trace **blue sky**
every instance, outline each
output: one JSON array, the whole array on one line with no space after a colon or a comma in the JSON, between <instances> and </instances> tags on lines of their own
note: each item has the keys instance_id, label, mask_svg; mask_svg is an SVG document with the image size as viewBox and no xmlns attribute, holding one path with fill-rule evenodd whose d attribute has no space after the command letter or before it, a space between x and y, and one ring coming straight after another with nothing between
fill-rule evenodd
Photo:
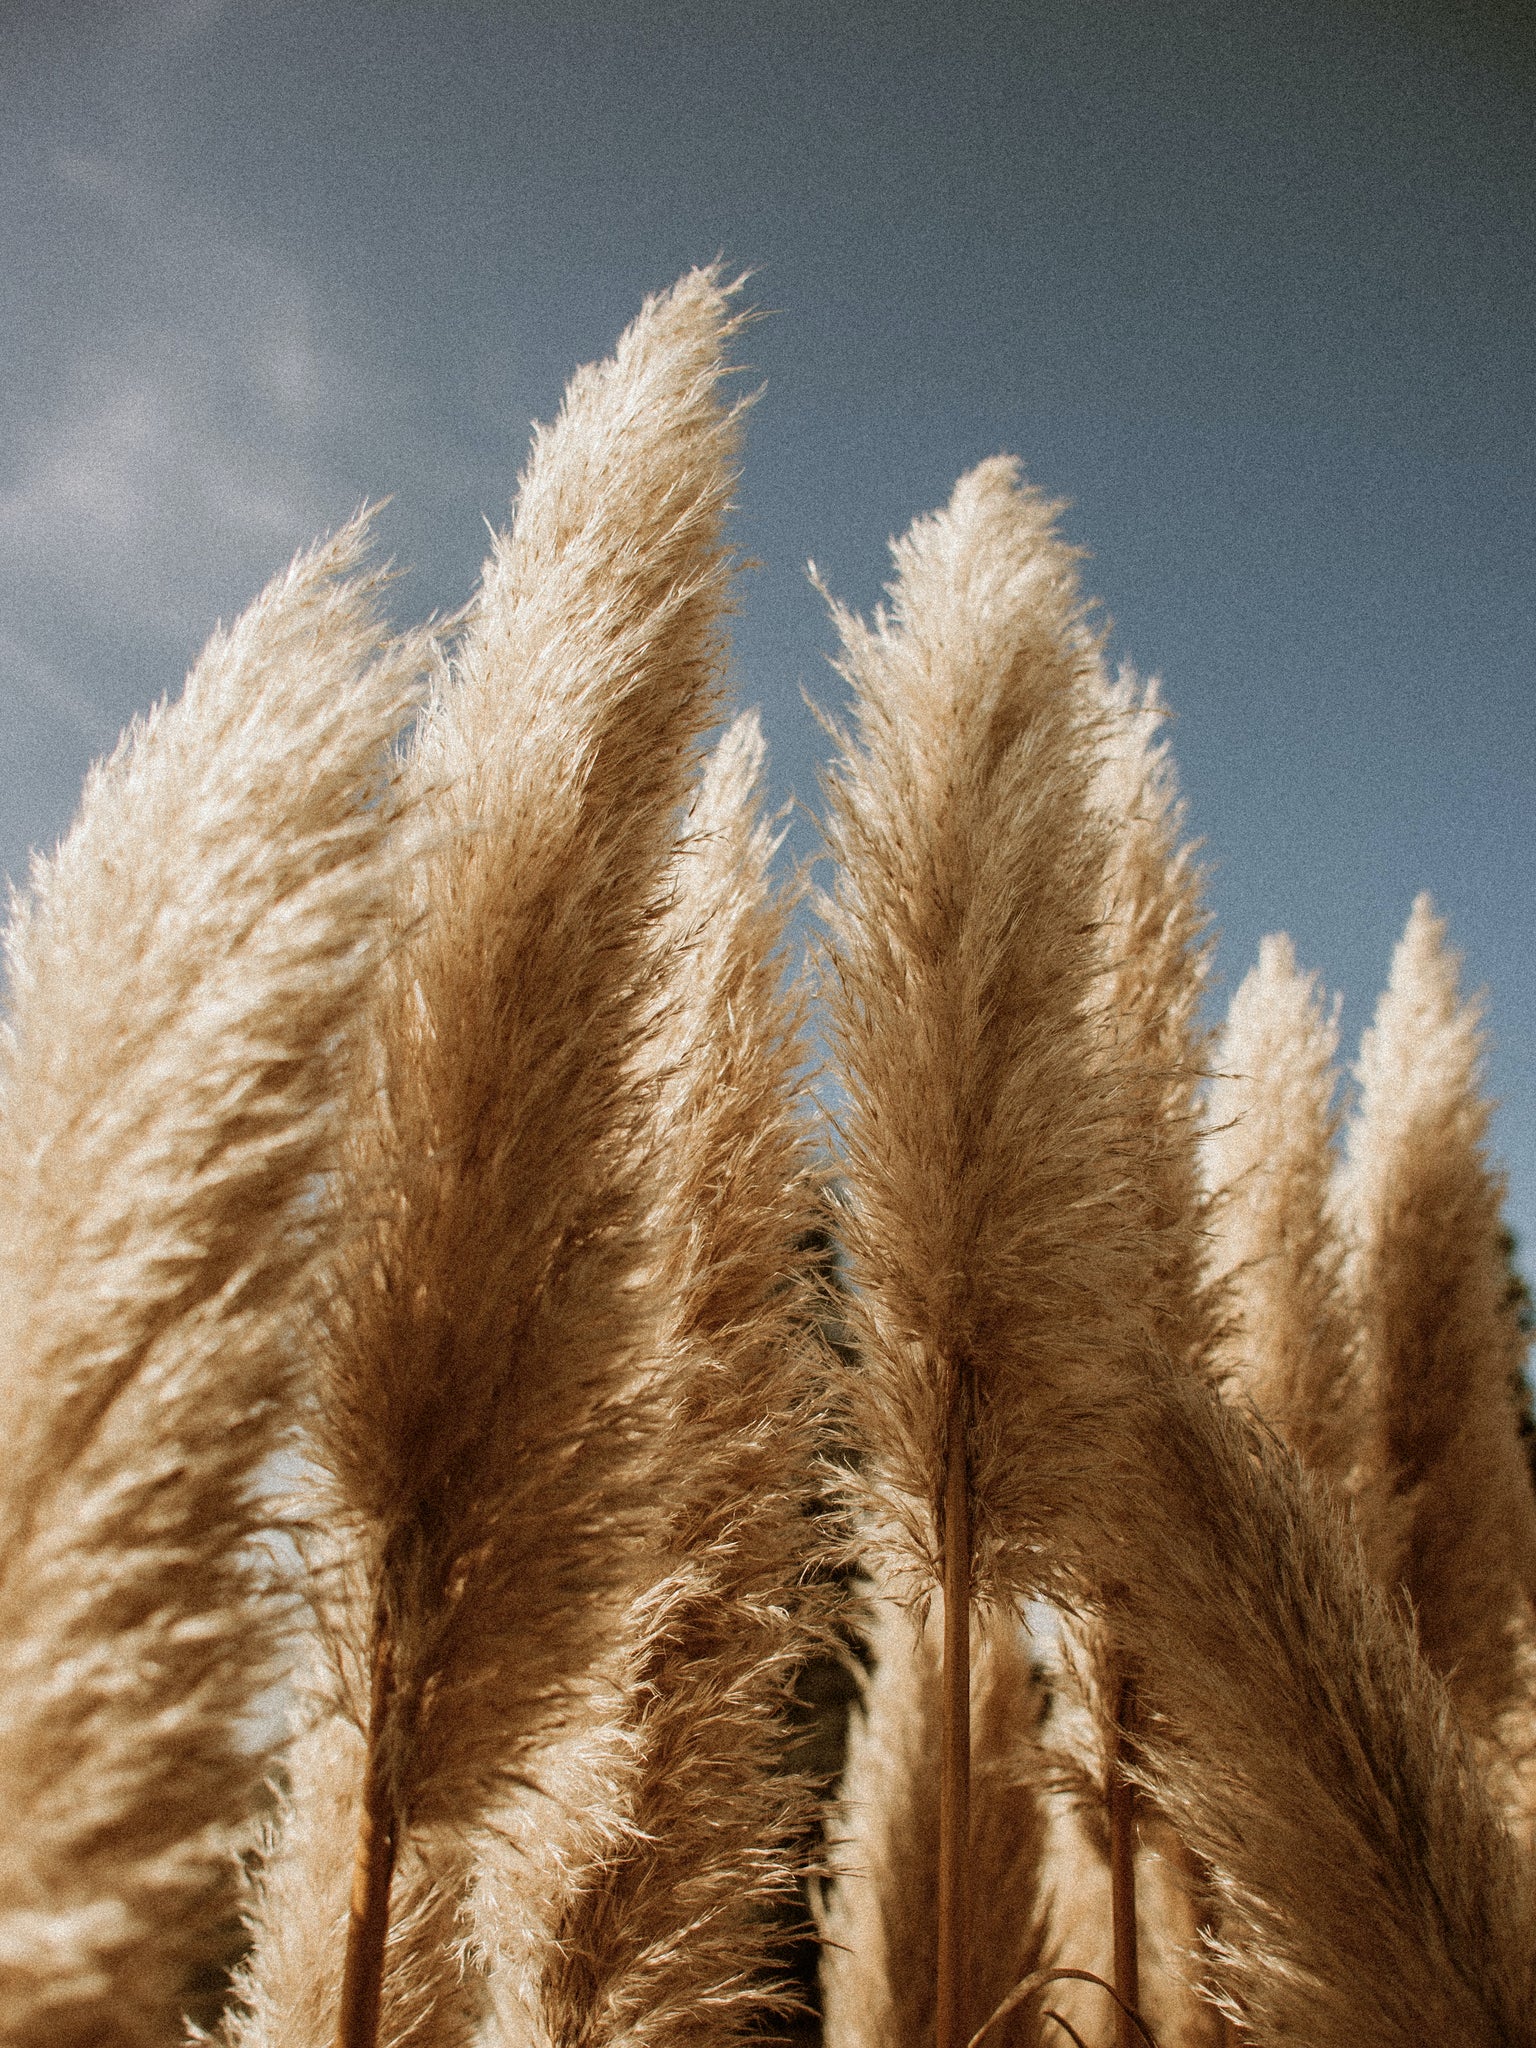
<instances>
[{"instance_id":1,"label":"blue sky","mask_svg":"<svg viewBox=\"0 0 1536 2048\"><path fill-rule=\"evenodd\" d=\"M1533 636L1536 33L1520 11L1465 4L892 4L360 4L33 5L9 11L0 74L4 377L0 398L0 865L14 876L66 826L85 767L300 544L369 497L393 493L383 539L402 564L401 614L460 603L516 480L531 417L548 417L573 366L605 352L644 294L715 253L755 273L748 357L765 390L751 422L737 538L751 557L735 639L743 696L762 705L780 787L814 811L821 738L799 692L836 704L823 608L802 573L809 555L845 601L872 604L886 572L885 544L981 456L1005 448L1061 498L1121 658L1163 676L1193 828L1206 842L1227 992L1274 928L1343 996L1346 1045L1365 1022L1414 892L1431 889L1491 1006L1498 1145L1511 1170L1513 1220L1536 1254Z\"/></svg>"}]
</instances>

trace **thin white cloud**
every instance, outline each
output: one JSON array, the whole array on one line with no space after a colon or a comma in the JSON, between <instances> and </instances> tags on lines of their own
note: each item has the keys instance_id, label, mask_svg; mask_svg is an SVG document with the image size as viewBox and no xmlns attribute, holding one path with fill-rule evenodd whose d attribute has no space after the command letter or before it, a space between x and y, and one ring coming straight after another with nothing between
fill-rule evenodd
<instances>
[{"instance_id":1,"label":"thin white cloud","mask_svg":"<svg viewBox=\"0 0 1536 2048\"><path fill-rule=\"evenodd\" d=\"M297 265L174 202L111 152L58 152L37 162L42 218L65 262L78 261L71 308L17 360L0 433L0 828L0 869L21 874L27 844L47 844L67 823L88 760L112 745L126 717L178 683L217 618L230 619L301 545L349 515L368 491L381 422L398 423L410 410L344 343L348 310Z\"/></svg>"},{"instance_id":2,"label":"thin white cloud","mask_svg":"<svg viewBox=\"0 0 1536 2048\"><path fill-rule=\"evenodd\" d=\"M319 528L347 514L359 496L353 445L385 407L317 310L309 281L290 264L175 215L107 159L60 156L53 169L75 192L101 205L123 229L120 250L109 258L99 285L100 315L44 374L31 414L23 412L0 465L14 480L0 495L0 628L22 643L32 639L50 597L88 610L110 608L120 631L160 637L206 620L211 596L258 583Z\"/></svg>"}]
</instances>

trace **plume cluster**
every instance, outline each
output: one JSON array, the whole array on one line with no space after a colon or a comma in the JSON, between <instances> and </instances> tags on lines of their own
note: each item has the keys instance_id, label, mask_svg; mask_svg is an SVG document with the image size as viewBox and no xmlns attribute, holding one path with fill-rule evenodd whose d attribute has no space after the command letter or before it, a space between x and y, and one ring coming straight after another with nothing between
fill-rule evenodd
<instances>
[{"instance_id":1,"label":"plume cluster","mask_svg":"<svg viewBox=\"0 0 1536 2048\"><path fill-rule=\"evenodd\" d=\"M88 783L77 825L14 908L0 1090L0 2045L54 2048L710 2048L807 2025L788 1950L798 1888L817 1870L827 2048L1013 2048L1136 2037L1138 2002L1166 2048L1536 2043L1536 1501L1513 1406L1523 1359L1482 1086L1483 1031L1428 898L1417 900L1362 1055L1340 1148L1335 1016L1283 937L1265 940L1213 1053L1201 1018L1210 939L1156 684L1107 677L1056 508L997 457L896 543L889 603L867 622L834 605L851 724L830 777L820 1008L787 968L802 898L777 890L756 720L722 721L741 405L725 385L744 315L717 267L648 302L607 362L580 372L533 452L470 609L443 633L390 637L358 522L295 562ZM794 1757L798 1691L857 1638L864 1674L822 1840ZM813 1021L830 1051L823 1125L808 1076Z\"/></svg>"},{"instance_id":2,"label":"plume cluster","mask_svg":"<svg viewBox=\"0 0 1536 2048\"><path fill-rule=\"evenodd\" d=\"M1525 1860L1515 1849L1443 1690L1396 1615L1370 1583L1337 1504L1305 1476L1290 1454L1196 1385L1169 1386L1144 1441L1134 1542L1117 1527L1099 1569L1112 1587L1104 1603L1117 1637L1137 1659L1151 1712L1141 1728L1142 1767L1149 1790L1211 1873L1221 1915L1221 1945L1213 1969L1245 2037L1259 2043L1515 2042L1536 2039L1536 1923Z\"/></svg>"}]
</instances>

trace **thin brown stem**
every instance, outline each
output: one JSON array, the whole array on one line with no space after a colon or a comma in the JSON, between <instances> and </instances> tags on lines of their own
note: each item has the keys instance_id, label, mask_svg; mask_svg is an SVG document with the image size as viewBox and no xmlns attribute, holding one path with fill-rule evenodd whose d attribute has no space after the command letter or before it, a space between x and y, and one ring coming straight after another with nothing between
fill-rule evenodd
<instances>
[{"instance_id":1,"label":"thin brown stem","mask_svg":"<svg viewBox=\"0 0 1536 2048\"><path fill-rule=\"evenodd\" d=\"M1092 1984L1103 1990L1119 2011L1125 2013L1144 2048L1159 2048L1155 2037L1140 2014L1127 2006L1113 1986L1095 1972L1071 1967L1057 1968L1032 1972L1015 1986L971 2037L966 2048L979 2048L987 2036L1005 2019L1045 1988L1058 1982L1082 1982Z\"/></svg>"},{"instance_id":2,"label":"thin brown stem","mask_svg":"<svg viewBox=\"0 0 1536 2048\"><path fill-rule=\"evenodd\" d=\"M1078 2048L1088 2048L1083 2038L1062 2014L1050 2008L1045 2008L1041 2018L1052 2021L1065 2032Z\"/></svg>"},{"instance_id":3,"label":"thin brown stem","mask_svg":"<svg viewBox=\"0 0 1536 2048\"><path fill-rule=\"evenodd\" d=\"M957 1402L951 1425L947 1456L943 1545L943 1593L944 1597L942 1729L939 1834L936 2048L965 2048L967 2037L969 1803L970 1799L970 1627L971 1521L963 1406Z\"/></svg>"},{"instance_id":4,"label":"thin brown stem","mask_svg":"<svg viewBox=\"0 0 1536 2048\"><path fill-rule=\"evenodd\" d=\"M1108 1779L1108 1794L1114 1985L1123 2004L1116 2007L1116 2048L1135 2048L1136 2032L1128 2012L1139 2005L1139 1972L1136 1915L1136 1790L1127 1772L1133 1756L1133 1731L1136 1708L1135 1679L1123 1673L1116 1688L1115 1732Z\"/></svg>"},{"instance_id":5,"label":"thin brown stem","mask_svg":"<svg viewBox=\"0 0 1536 2048\"><path fill-rule=\"evenodd\" d=\"M385 1732L393 1698L394 1646L388 1619L381 1605L374 1624L370 1710L363 1798L355 1859L336 2048L376 2048L389 1917L389 1900L397 1847L397 1817L385 1766Z\"/></svg>"}]
</instances>

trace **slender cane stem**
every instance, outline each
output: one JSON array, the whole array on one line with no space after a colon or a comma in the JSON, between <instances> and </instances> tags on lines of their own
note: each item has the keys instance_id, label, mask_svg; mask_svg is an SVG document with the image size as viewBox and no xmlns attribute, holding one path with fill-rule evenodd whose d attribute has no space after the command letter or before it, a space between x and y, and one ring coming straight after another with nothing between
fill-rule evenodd
<instances>
[{"instance_id":1,"label":"slender cane stem","mask_svg":"<svg viewBox=\"0 0 1536 2048\"><path fill-rule=\"evenodd\" d=\"M968 1874L970 1779L970 1509L964 1422L958 1413L952 1422L947 1455L943 1544L943 1592L944 1600L942 1730L939 1833L936 2048L964 2048L967 2040Z\"/></svg>"},{"instance_id":2,"label":"slender cane stem","mask_svg":"<svg viewBox=\"0 0 1536 2048\"><path fill-rule=\"evenodd\" d=\"M355 1858L336 2048L376 2048L389 1914L389 1900L397 1846L397 1819L386 1773L384 1735L393 1695L393 1638L382 1607L374 1624L369 1728L362 1808Z\"/></svg>"},{"instance_id":3,"label":"slender cane stem","mask_svg":"<svg viewBox=\"0 0 1536 2048\"><path fill-rule=\"evenodd\" d=\"M1115 1706L1115 1733L1108 1783L1114 1987L1125 2004L1116 2008L1116 2048L1136 2048L1137 2034L1126 2009L1139 2006L1139 1972L1136 1915L1136 1791L1126 1772L1133 1753L1132 1732L1136 1709L1135 1679L1124 1674L1119 1681Z\"/></svg>"}]
</instances>

